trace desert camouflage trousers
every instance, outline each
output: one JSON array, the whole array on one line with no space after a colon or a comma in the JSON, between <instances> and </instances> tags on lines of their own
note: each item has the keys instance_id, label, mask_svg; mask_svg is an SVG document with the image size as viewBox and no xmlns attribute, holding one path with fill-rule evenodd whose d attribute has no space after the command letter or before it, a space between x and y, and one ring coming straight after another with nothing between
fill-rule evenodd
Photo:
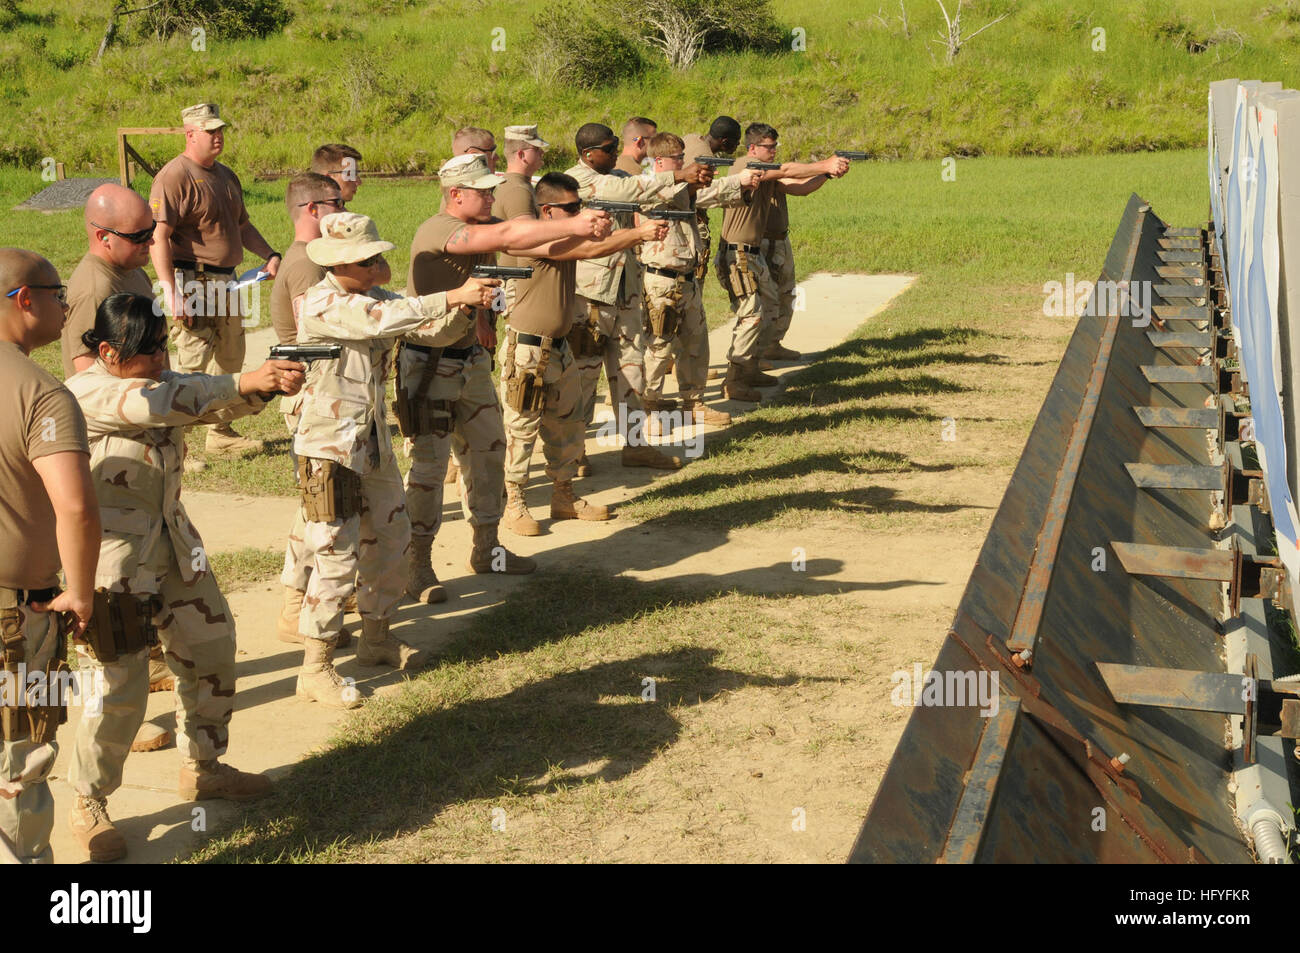
<instances>
[{"instance_id":1,"label":"desert camouflage trousers","mask_svg":"<svg viewBox=\"0 0 1300 953\"><path fill-rule=\"evenodd\" d=\"M185 270L181 274L186 285L196 282L202 284L203 300L199 305L197 291L193 296L195 305L205 313L194 319L194 327L186 327L174 319L170 333L176 349L174 369L180 373L233 374L241 371L245 355L245 339L239 295L225 292L234 276L209 275Z\"/></svg>"},{"instance_id":2,"label":"desert camouflage trousers","mask_svg":"<svg viewBox=\"0 0 1300 953\"><path fill-rule=\"evenodd\" d=\"M584 426L591 423L594 417L596 391L602 363L605 369L613 405L626 404L629 409L641 410L640 396L645 388L645 340L641 294L612 306L580 295L576 299L577 313L574 320L594 322L601 334L606 335L605 354L578 359L581 402L581 416Z\"/></svg>"},{"instance_id":3,"label":"desert camouflage trousers","mask_svg":"<svg viewBox=\"0 0 1300 953\"><path fill-rule=\"evenodd\" d=\"M768 265L776 291L777 301L777 312L762 346L780 344L792 321L796 283L795 270L791 244L788 237L777 239L763 239L760 245L763 256Z\"/></svg>"},{"instance_id":4,"label":"desert camouflage trousers","mask_svg":"<svg viewBox=\"0 0 1300 953\"><path fill-rule=\"evenodd\" d=\"M737 261L738 250L728 245L721 245L715 261L715 272L729 296L735 321L727 360L739 364L744 364L759 357L761 347L769 340L767 326L775 321L779 308L777 289L767 262L761 253L744 253L753 287L736 287L732 279L732 270Z\"/></svg>"},{"instance_id":5,"label":"desert camouflage trousers","mask_svg":"<svg viewBox=\"0 0 1300 953\"><path fill-rule=\"evenodd\" d=\"M34 743L29 739L4 741L0 767L0 783L9 791L18 791L13 798L0 796L0 862L51 863L53 859L49 842L54 820L54 801L47 782L57 755L57 742ZM54 655L61 633L56 619L46 613L39 613L22 604L19 608L25 645L25 662L29 672L44 668Z\"/></svg>"},{"instance_id":6,"label":"desert camouflage trousers","mask_svg":"<svg viewBox=\"0 0 1300 953\"><path fill-rule=\"evenodd\" d=\"M305 519L300 505L294 528L302 527L301 539L289 538L285 568L281 578L283 585L303 589L306 593L299 619L299 633L308 638L333 640L342 629L344 604L355 590L359 614L364 618L386 619L401 601L407 580L406 560L411 533L401 475L394 458L389 456L360 478L362 494L360 512L345 519L322 522Z\"/></svg>"},{"instance_id":7,"label":"desert camouflage trousers","mask_svg":"<svg viewBox=\"0 0 1300 953\"><path fill-rule=\"evenodd\" d=\"M175 677L177 747L184 761L203 761L220 757L227 751L230 721L234 707L236 631L233 614L210 570L185 583L170 546L164 546L169 565L157 567L157 586L147 588L162 596L162 609L154 618L165 661ZM89 646L76 644L79 670L98 673L90 683L98 689L82 711L71 758L69 780L78 793L90 797L106 797L120 787L124 764L133 741L145 717L149 693L149 648L144 648L106 664L97 660Z\"/></svg>"},{"instance_id":8,"label":"desert camouflage trousers","mask_svg":"<svg viewBox=\"0 0 1300 953\"><path fill-rule=\"evenodd\" d=\"M709 363L708 333L699 284L696 280L675 280L666 276L646 272L644 284L647 310L662 306L674 308L679 316L677 328L672 334L660 337L647 330L648 341L645 358L646 382L643 397L648 402L661 400L669 359L673 361L681 398L686 404L701 400L706 381Z\"/></svg>"},{"instance_id":9,"label":"desert camouflage trousers","mask_svg":"<svg viewBox=\"0 0 1300 953\"><path fill-rule=\"evenodd\" d=\"M449 433L419 435L410 440L411 467L406 479L407 503L412 535L431 538L436 535L442 523L444 483L450 454L454 450L461 467L461 507L466 520L472 526L496 524L501 520L506 442L502 413L491 375L491 354L485 349L477 346L469 359L440 358L428 395L429 400L451 401L453 419ZM427 354L403 345L400 354L402 382L412 399L427 362Z\"/></svg>"},{"instance_id":10,"label":"desert camouflage trousers","mask_svg":"<svg viewBox=\"0 0 1300 953\"><path fill-rule=\"evenodd\" d=\"M505 403L505 383L510 372L506 362L508 335L501 345L500 357L502 369L502 398L507 444L505 470L505 481L526 486L529 476L530 462L537 439L541 438L547 474L555 482L571 481L576 475L578 459L584 448L585 426L581 414L578 368L568 346L552 347L543 377L545 402L541 411L518 412ZM521 375L534 373L540 362L543 349L539 346L516 344L514 356L514 374Z\"/></svg>"}]
</instances>

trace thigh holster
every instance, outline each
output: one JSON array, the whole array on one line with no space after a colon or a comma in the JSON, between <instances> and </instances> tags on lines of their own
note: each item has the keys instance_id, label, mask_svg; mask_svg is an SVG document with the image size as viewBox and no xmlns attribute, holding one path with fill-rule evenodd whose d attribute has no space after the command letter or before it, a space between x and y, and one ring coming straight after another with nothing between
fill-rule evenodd
<instances>
[{"instance_id":1,"label":"thigh holster","mask_svg":"<svg viewBox=\"0 0 1300 953\"><path fill-rule=\"evenodd\" d=\"M95 590L92 619L85 631L84 637L97 660L105 664L115 662L120 656L133 653L158 643L158 637L154 619L163 606L159 595L139 595Z\"/></svg>"},{"instance_id":2,"label":"thigh holster","mask_svg":"<svg viewBox=\"0 0 1300 953\"><path fill-rule=\"evenodd\" d=\"M333 461L303 457L299 457L299 482L305 519L310 522L331 522L348 519L360 513L362 504L361 477L356 472Z\"/></svg>"},{"instance_id":3,"label":"thigh holster","mask_svg":"<svg viewBox=\"0 0 1300 953\"><path fill-rule=\"evenodd\" d=\"M19 590L0 588L0 638L3 642L3 657L4 681L0 685L0 736L7 742L28 740L39 745L55 741L58 726L67 720L65 691L71 675L66 662L65 631L61 615L53 614L50 621L59 628L56 634L56 649L44 672L44 687L38 690L46 703L38 705L30 704L26 692L26 683L31 674L26 669L26 640L23 632Z\"/></svg>"},{"instance_id":4,"label":"thigh holster","mask_svg":"<svg viewBox=\"0 0 1300 953\"><path fill-rule=\"evenodd\" d=\"M397 348L396 355L394 414L398 418L399 430L404 437L413 437L429 434L442 437L450 433L454 420L453 401L430 400L427 395L432 386L442 349L429 349L428 354L413 396L408 394L401 373L401 352L404 346Z\"/></svg>"},{"instance_id":5,"label":"thigh holster","mask_svg":"<svg viewBox=\"0 0 1300 953\"><path fill-rule=\"evenodd\" d=\"M750 265L747 252L742 248L736 247L734 263L731 268L730 282L733 293L739 297L755 293L758 287L757 282Z\"/></svg>"},{"instance_id":6,"label":"thigh holster","mask_svg":"<svg viewBox=\"0 0 1300 953\"><path fill-rule=\"evenodd\" d=\"M684 279L678 277L675 281L672 291L653 300L649 294L645 296L646 329L654 336L660 338L670 338L676 335L680 326L680 302L683 296Z\"/></svg>"},{"instance_id":7,"label":"thigh holster","mask_svg":"<svg viewBox=\"0 0 1300 953\"><path fill-rule=\"evenodd\" d=\"M543 344L540 348L541 355L536 369L530 372L521 373L513 360L517 344L517 336L514 330L508 328L506 364L503 374L508 372L509 376L504 379L505 387L504 399L506 404L518 413L528 413L541 411L545 405L544 375L549 361L550 344Z\"/></svg>"}]
</instances>

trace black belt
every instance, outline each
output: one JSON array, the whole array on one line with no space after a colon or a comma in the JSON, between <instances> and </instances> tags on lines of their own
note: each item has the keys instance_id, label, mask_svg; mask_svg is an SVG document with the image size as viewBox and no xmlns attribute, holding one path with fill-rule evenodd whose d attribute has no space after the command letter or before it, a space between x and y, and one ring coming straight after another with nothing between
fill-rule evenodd
<instances>
[{"instance_id":1,"label":"black belt","mask_svg":"<svg viewBox=\"0 0 1300 953\"><path fill-rule=\"evenodd\" d=\"M43 603L50 601L61 592L59 586L46 588L26 590L22 589L13 589L20 604Z\"/></svg>"},{"instance_id":2,"label":"black belt","mask_svg":"<svg viewBox=\"0 0 1300 953\"><path fill-rule=\"evenodd\" d=\"M515 331L516 338L517 342L523 344L531 346L542 346L546 338L536 335ZM563 337L551 338L551 347L558 350L562 350L566 345L566 339Z\"/></svg>"},{"instance_id":3,"label":"black belt","mask_svg":"<svg viewBox=\"0 0 1300 953\"><path fill-rule=\"evenodd\" d=\"M681 278L692 283L695 280L693 272L685 273L681 273L668 269L646 266L645 270L650 273L674 279Z\"/></svg>"},{"instance_id":4,"label":"black belt","mask_svg":"<svg viewBox=\"0 0 1300 953\"><path fill-rule=\"evenodd\" d=\"M173 267L185 270L192 271L196 273L212 273L226 275L232 275L236 272L234 268L227 268L219 267L193 261L173 260Z\"/></svg>"},{"instance_id":5,"label":"black belt","mask_svg":"<svg viewBox=\"0 0 1300 953\"><path fill-rule=\"evenodd\" d=\"M755 245L748 245L732 243L722 239L720 243L723 248L739 249L747 252L756 254L760 253L760 247Z\"/></svg>"},{"instance_id":6,"label":"black belt","mask_svg":"<svg viewBox=\"0 0 1300 953\"><path fill-rule=\"evenodd\" d=\"M466 348L456 348L452 347L440 348L407 343L402 346L426 354L436 351L440 352L440 356L460 360L467 360L472 357L479 345L472 345Z\"/></svg>"}]
</instances>

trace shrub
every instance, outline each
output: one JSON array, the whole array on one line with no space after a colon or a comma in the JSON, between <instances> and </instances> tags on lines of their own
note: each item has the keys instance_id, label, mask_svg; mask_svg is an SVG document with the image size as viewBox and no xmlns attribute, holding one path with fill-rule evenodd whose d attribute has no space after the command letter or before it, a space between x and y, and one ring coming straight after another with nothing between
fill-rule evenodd
<instances>
[{"instance_id":1,"label":"shrub","mask_svg":"<svg viewBox=\"0 0 1300 953\"><path fill-rule=\"evenodd\" d=\"M292 18L292 14L282 0L165 0L160 6L143 12L138 23L140 31L164 39L178 32L185 33L196 27L201 27L213 38L226 40L253 37L262 37L281 31Z\"/></svg>"},{"instance_id":2,"label":"shrub","mask_svg":"<svg viewBox=\"0 0 1300 953\"><path fill-rule=\"evenodd\" d=\"M549 78L561 83L589 89L615 84L640 74L646 66L635 45L616 28L609 26L599 17L568 3L547 7L533 18L533 26L538 42L534 51L533 71L539 82Z\"/></svg>"}]
</instances>

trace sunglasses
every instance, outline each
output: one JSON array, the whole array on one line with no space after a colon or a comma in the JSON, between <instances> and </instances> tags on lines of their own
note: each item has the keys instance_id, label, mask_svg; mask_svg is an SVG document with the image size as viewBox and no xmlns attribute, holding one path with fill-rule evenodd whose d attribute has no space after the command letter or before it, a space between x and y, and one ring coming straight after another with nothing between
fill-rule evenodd
<instances>
[{"instance_id":1,"label":"sunglasses","mask_svg":"<svg viewBox=\"0 0 1300 953\"><path fill-rule=\"evenodd\" d=\"M617 138L611 143L592 147L593 150L603 151L610 155L617 153L619 141Z\"/></svg>"},{"instance_id":2,"label":"sunglasses","mask_svg":"<svg viewBox=\"0 0 1300 953\"><path fill-rule=\"evenodd\" d=\"M367 268L373 268L384 261L384 255L381 253L361 261L355 263L358 267Z\"/></svg>"},{"instance_id":3,"label":"sunglasses","mask_svg":"<svg viewBox=\"0 0 1300 953\"><path fill-rule=\"evenodd\" d=\"M156 228L156 222L152 222L148 228L133 232L124 232L91 222L93 228L101 229L126 240L134 244L141 245L147 244L151 240Z\"/></svg>"},{"instance_id":4,"label":"sunglasses","mask_svg":"<svg viewBox=\"0 0 1300 953\"><path fill-rule=\"evenodd\" d=\"M582 207L582 200L576 200L568 203L542 203L541 208L559 208L571 214L574 214L580 211Z\"/></svg>"},{"instance_id":5,"label":"sunglasses","mask_svg":"<svg viewBox=\"0 0 1300 953\"><path fill-rule=\"evenodd\" d=\"M468 147L466 152L488 156L494 154L496 151L496 147L494 143L490 148L476 147Z\"/></svg>"},{"instance_id":6,"label":"sunglasses","mask_svg":"<svg viewBox=\"0 0 1300 953\"><path fill-rule=\"evenodd\" d=\"M328 205L332 206L337 210L345 210L346 206L346 202L340 198L327 198L323 199L316 199L301 203L296 206L300 208L312 205Z\"/></svg>"},{"instance_id":7,"label":"sunglasses","mask_svg":"<svg viewBox=\"0 0 1300 953\"><path fill-rule=\"evenodd\" d=\"M61 304L66 305L67 301L67 289L66 285L43 285L29 284L20 286L6 293L4 297L11 298L24 288L33 289L43 289L56 291L55 296Z\"/></svg>"}]
</instances>

